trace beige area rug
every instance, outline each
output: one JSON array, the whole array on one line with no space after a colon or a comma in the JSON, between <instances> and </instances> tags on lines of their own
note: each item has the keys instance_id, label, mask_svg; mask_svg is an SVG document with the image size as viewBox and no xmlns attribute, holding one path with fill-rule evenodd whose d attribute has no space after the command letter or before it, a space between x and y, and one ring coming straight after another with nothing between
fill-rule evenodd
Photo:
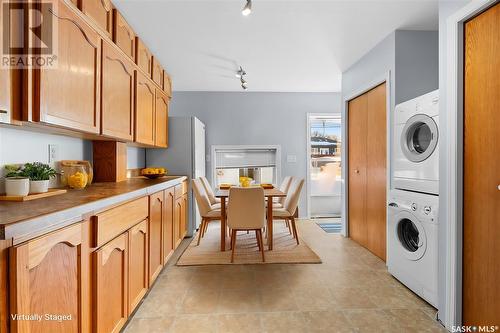
<instances>
[{"instance_id":1,"label":"beige area rug","mask_svg":"<svg viewBox=\"0 0 500 333\"><path fill-rule=\"evenodd\" d=\"M225 252L220 252L220 224L217 220L209 224L209 228L197 247L198 234L196 234L191 243L176 263L180 266L230 264L231 249L229 251L229 237L226 237L227 243ZM286 227L283 221L274 221L274 247L272 251L267 251L266 239L264 239L265 247L265 263L322 263L320 258L301 238L298 246L295 240ZM235 253L234 264L263 264L255 236L255 232L245 233L247 232L238 232Z\"/></svg>"}]
</instances>

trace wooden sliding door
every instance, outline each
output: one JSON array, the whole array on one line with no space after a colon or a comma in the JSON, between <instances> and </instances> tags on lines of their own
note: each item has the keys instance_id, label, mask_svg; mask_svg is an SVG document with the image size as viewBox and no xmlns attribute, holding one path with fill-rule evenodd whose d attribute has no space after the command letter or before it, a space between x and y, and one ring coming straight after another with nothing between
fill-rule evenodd
<instances>
[{"instance_id":1,"label":"wooden sliding door","mask_svg":"<svg viewBox=\"0 0 500 333\"><path fill-rule=\"evenodd\" d=\"M352 239L368 249L382 259L386 260L386 158L387 154L386 101L386 83L376 87L362 95L350 101L348 107L348 122L349 196L349 234Z\"/></svg>"},{"instance_id":2,"label":"wooden sliding door","mask_svg":"<svg viewBox=\"0 0 500 333\"><path fill-rule=\"evenodd\" d=\"M500 197L500 4L498 4L465 23L464 127L464 153L463 270L463 325L500 325Z\"/></svg>"}]
</instances>

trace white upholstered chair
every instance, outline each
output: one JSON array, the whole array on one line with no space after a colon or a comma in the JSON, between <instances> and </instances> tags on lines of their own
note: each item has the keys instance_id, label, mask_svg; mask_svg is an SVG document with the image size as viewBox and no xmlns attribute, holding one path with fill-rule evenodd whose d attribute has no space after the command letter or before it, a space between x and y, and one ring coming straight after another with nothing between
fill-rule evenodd
<instances>
[{"instance_id":1,"label":"white upholstered chair","mask_svg":"<svg viewBox=\"0 0 500 333\"><path fill-rule=\"evenodd\" d=\"M297 244L299 244L299 238L297 232L296 224L294 215L297 208L300 196L301 191L304 183L304 179L294 179L291 183L283 207L279 208L273 209L273 219L279 220L279 219L291 222L293 232L293 236L296 240Z\"/></svg>"},{"instance_id":2,"label":"white upholstered chair","mask_svg":"<svg viewBox=\"0 0 500 333\"><path fill-rule=\"evenodd\" d=\"M286 176L283 180L279 188L280 191L286 194L288 193L293 177L289 176ZM273 205L274 208L283 208L284 203L286 199L286 197L280 197L278 198L274 198Z\"/></svg>"},{"instance_id":3,"label":"white upholstered chair","mask_svg":"<svg viewBox=\"0 0 500 333\"><path fill-rule=\"evenodd\" d=\"M212 188L207 178L203 177L200 177L200 179L207 194L209 200L211 204L214 208L220 208L220 204L221 200L220 198L216 198Z\"/></svg>"},{"instance_id":4,"label":"white upholstered chair","mask_svg":"<svg viewBox=\"0 0 500 333\"><path fill-rule=\"evenodd\" d=\"M208 227L209 222L218 220L221 221L221 212L220 208L215 208L211 205L207 194L201 180L199 179L192 179L192 185L195 197L199 212L201 216L202 220L199 230L197 245L199 245L201 239L204 235Z\"/></svg>"},{"instance_id":5,"label":"white upholstered chair","mask_svg":"<svg viewBox=\"0 0 500 333\"><path fill-rule=\"evenodd\" d=\"M264 190L258 186L253 188L231 188L229 191L229 204L227 210L227 221L228 225L231 230L231 247L232 251L231 256L231 262L234 262L234 254L236 245L237 231L255 231L258 246L262 256L262 261L265 261L263 240L262 237L262 230L265 226L265 203Z\"/></svg>"}]
</instances>

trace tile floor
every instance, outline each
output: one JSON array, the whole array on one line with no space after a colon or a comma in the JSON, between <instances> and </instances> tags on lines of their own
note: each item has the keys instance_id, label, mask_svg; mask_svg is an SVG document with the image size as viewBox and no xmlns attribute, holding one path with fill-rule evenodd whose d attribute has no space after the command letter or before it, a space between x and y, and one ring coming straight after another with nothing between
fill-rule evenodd
<instances>
[{"instance_id":1,"label":"tile floor","mask_svg":"<svg viewBox=\"0 0 500 333\"><path fill-rule=\"evenodd\" d=\"M176 267L174 257L163 272L126 327L125 333L172 332L192 333L213 332L226 333L291 332L446 332L434 319L436 310L430 306L389 275L383 262L365 249L355 243L336 234L327 234L311 221L304 220L299 222L299 234L322 259L322 264L233 265ZM190 240L185 240L182 246L186 247Z\"/></svg>"}]
</instances>

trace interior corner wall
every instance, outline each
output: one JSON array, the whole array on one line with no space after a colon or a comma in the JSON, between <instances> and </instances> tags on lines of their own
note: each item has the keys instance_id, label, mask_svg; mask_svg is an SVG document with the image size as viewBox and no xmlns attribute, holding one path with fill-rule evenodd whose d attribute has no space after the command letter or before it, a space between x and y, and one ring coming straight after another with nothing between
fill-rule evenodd
<instances>
[{"instance_id":1,"label":"interior corner wall","mask_svg":"<svg viewBox=\"0 0 500 333\"><path fill-rule=\"evenodd\" d=\"M438 74L439 62L439 48L438 31L422 31L396 30L395 35L395 105L401 103L432 91L438 89L439 85L439 78Z\"/></svg>"},{"instance_id":2,"label":"interior corner wall","mask_svg":"<svg viewBox=\"0 0 500 333\"><path fill-rule=\"evenodd\" d=\"M212 145L281 145L281 175L305 178L307 174L307 120L307 113L340 113L341 98L340 93L293 93L268 92L174 92L169 111L171 116L196 116L206 125L206 151L209 156ZM302 218L307 215L307 205L306 190L304 185L299 204L299 213ZM206 172L207 178L211 178L211 165L207 158ZM296 155L296 161L287 162L287 155Z\"/></svg>"}]
</instances>

